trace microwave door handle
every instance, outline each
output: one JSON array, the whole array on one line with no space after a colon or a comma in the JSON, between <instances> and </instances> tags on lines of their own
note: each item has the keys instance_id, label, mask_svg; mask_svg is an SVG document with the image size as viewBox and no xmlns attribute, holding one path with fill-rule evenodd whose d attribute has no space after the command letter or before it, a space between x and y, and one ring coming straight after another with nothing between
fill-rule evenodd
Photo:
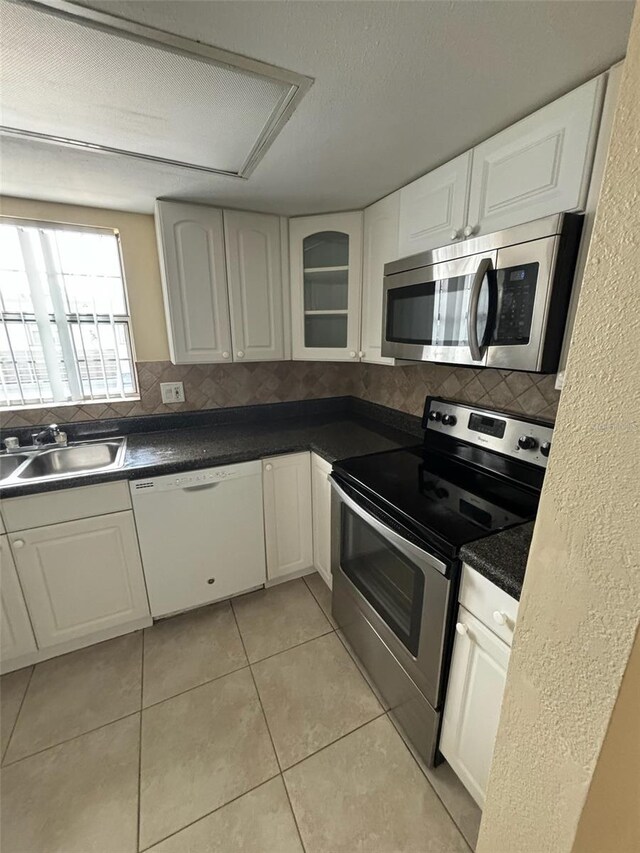
<instances>
[{"instance_id":1,"label":"microwave door handle","mask_svg":"<svg viewBox=\"0 0 640 853\"><path fill-rule=\"evenodd\" d=\"M446 573L446 564L397 532L385 524L373 515L365 510L330 477L331 486L342 502L350 508L353 512L405 555L421 564L431 566L442 574Z\"/></svg>"},{"instance_id":2,"label":"microwave door handle","mask_svg":"<svg viewBox=\"0 0 640 853\"><path fill-rule=\"evenodd\" d=\"M468 317L468 338L471 357L474 361L480 361L484 354L479 343L477 333L477 323L479 302L483 282L486 275L492 268L492 260L489 258L482 258L479 263L470 291Z\"/></svg>"}]
</instances>

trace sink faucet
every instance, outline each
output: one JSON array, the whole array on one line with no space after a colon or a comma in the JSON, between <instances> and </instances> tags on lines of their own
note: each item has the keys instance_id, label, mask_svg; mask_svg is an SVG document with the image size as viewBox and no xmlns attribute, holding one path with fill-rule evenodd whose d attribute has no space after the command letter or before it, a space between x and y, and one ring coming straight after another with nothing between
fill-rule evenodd
<instances>
[{"instance_id":1,"label":"sink faucet","mask_svg":"<svg viewBox=\"0 0 640 853\"><path fill-rule=\"evenodd\" d=\"M67 442L67 435L64 431L60 430L57 424L51 424L41 430L37 433L32 434L32 438L34 446L44 446L50 444L55 444L63 446L66 446Z\"/></svg>"}]
</instances>

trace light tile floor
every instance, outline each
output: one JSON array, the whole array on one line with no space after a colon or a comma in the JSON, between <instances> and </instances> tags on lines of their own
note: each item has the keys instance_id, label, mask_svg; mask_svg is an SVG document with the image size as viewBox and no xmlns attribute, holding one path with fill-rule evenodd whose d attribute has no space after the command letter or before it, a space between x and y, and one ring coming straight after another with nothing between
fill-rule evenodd
<instances>
[{"instance_id":1,"label":"light tile floor","mask_svg":"<svg viewBox=\"0 0 640 853\"><path fill-rule=\"evenodd\" d=\"M477 835L480 812L445 763L434 771L419 767L353 660L330 615L330 592L317 574L163 621L139 633L115 639L5 676L0 681L2 753L1 825L3 853L131 853L148 849L158 853L406 853L468 853Z\"/></svg>"}]
</instances>

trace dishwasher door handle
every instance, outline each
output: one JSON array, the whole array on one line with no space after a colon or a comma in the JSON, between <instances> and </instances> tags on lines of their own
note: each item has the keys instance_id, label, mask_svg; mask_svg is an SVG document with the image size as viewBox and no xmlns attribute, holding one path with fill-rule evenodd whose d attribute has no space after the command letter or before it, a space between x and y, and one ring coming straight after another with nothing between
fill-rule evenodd
<instances>
[{"instance_id":1,"label":"dishwasher door handle","mask_svg":"<svg viewBox=\"0 0 640 853\"><path fill-rule=\"evenodd\" d=\"M220 485L220 482L212 482L210 483L198 484L196 485L183 487L182 491L188 492L201 491L211 489L216 487Z\"/></svg>"}]
</instances>

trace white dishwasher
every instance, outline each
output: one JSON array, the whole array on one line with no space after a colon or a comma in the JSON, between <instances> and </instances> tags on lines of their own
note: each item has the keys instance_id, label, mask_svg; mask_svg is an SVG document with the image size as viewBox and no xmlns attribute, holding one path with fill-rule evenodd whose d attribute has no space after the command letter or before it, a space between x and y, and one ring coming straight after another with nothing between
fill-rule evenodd
<instances>
[{"instance_id":1,"label":"white dishwasher","mask_svg":"<svg viewBox=\"0 0 640 853\"><path fill-rule=\"evenodd\" d=\"M158 617L236 595L263 585L266 578L262 480L262 466L260 460L130 482L130 488L152 616Z\"/></svg>"}]
</instances>

